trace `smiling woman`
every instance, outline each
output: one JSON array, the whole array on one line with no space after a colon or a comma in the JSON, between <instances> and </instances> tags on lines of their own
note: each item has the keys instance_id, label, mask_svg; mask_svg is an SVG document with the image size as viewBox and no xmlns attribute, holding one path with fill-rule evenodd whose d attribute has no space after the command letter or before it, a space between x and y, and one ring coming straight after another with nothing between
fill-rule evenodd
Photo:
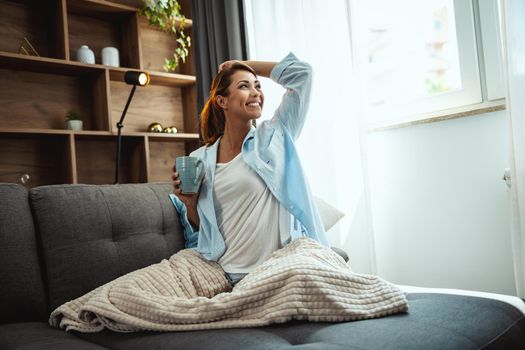
<instances>
[{"instance_id":1,"label":"smiling woman","mask_svg":"<svg viewBox=\"0 0 525 350\"><path fill-rule=\"evenodd\" d=\"M294 143L301 131L305 120L311 86L312 71L310 65L297 59L291 52L281 62L227 61L219 67L219 72L212 83L210 94L201 114L202 135L206 145L190 155L203 161L206 167L206 174L200 193L190 195L181 193L177 171L173 174L175 194L172 199L181 216L188 247L196 248L204 257L220 264L233 284L260 265L274 252L301 236L308 237L328 246L323 226L297 155ZM261 117L264 97L258 75L269 77L284 87L286 92L271 121L266 121L254 128L251 122Z\"/></svg>"},{"instance_id":2,"label":"smiling woman","mask_svg":"<svg viewBox=\"0 0 525 350\"><path fill-rule=\"evenodd\" d=\"M209 97L205 104L201 113L201 131L204 143L211 144L215 142L224 132L226 121L223 108L218 103L219 98L223 99L230 93L229 86L231 85L232 77L235 73L245 72L254 76L256 76L255 71L249 66L238 61L234 63L230 63L230 69L224 69L225 65L224 64L219 67L220 71L212 83Z\"/></svg>"},{"instance_id":3,"label":"smiling woman","mask_svg":"<svg viewBox=\"0 0 525 350\"><path fill-rule=\"evenodd\" d=\"M258 119L261 115L264 95L261 89L261 85L256 75L250 72L242 70L237 70L231 77L231 84L223 95L217 95L216 102L224 114L227 121L226 126L230 128L225 130L224 134L223 142L228 142L231 134L246 127L249 129L252 120ZM221 146L219 152L221 156L221 150L226 150ZM232 148L230 151L235 152Z\"/></svg>"}]
</instances>

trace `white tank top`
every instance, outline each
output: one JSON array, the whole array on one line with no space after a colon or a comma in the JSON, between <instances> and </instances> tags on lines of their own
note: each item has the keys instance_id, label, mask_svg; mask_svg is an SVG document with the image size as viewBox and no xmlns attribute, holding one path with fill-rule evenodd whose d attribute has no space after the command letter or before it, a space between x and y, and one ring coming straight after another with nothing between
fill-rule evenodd
<instances>
[{"instance_id":1,"label":"white tank top","mask_svg":"<svg viewBox=\"0 0 525 350\"><path fill-rule=\"evenodd\" d=\"M248 273L264 261L276 250L282 247L285 242L289 240L290 234L289 226L290 214L276 199L263 181L244 161L241 153L228 163L217 163L213 189L217 222L226 244L226 250L218 262L227 273Z\"/></svg>"}]
</instances>

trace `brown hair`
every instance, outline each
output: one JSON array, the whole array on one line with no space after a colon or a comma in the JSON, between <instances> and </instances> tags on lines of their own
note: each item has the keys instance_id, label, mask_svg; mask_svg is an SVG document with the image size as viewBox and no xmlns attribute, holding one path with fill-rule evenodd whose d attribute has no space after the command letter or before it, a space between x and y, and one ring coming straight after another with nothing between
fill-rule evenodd
<instances>
[{"instance_id":1,"label":"brown hair","mask_svg":"<svg viewBox=\"0 0 525 350\"><path fill-rule=\"evenodd\" d=\"M201 130L201 135L204 143L207 145L213 144L224 132L225 124L225 119L224 112L217 102L217 96L228 96L228 90L227 90L231 83L231 77L236 71L243 70L250 72L256 76L257 76L254 70L249 66L240 62L235 62L229 67L223 70L216 75L212 83L210 93L200 114Z\"/></svg>"}]
</instances>

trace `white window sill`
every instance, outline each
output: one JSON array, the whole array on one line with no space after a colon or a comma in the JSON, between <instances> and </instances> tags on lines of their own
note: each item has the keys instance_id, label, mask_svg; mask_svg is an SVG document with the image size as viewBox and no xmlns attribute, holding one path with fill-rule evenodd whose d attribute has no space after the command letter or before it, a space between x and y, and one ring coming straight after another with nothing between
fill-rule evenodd
<instances>
[{"instance_id":1,"label":"white window sill","mask_svg":"<svg viewBox=\"0 0 525 350\"><path fill-rule=\"evenodd\" d=\"M506 110L506 103L505 99L502 99L494 101L486 102L462 107L443 110L421 115L413 116L414 121L400 122L396 122L390 123L386 122L381 125L375 126L367 130L368 133L383 131L407 127L416 125L432 123L447 120L479 115L486 113L503 110Z\"/></svg>"}]
</instances>

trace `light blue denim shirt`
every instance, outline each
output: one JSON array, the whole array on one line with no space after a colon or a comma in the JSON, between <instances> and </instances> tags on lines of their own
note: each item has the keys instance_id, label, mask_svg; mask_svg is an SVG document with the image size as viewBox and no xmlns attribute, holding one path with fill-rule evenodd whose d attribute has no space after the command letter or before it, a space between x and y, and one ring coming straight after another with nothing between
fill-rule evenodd
<instances>
[{"instance_id":1,"label":"light blue denim shirt","mask_svg":"<svg viewBox=\"0 0 525 350\"><path fill-rule=\"evenodd\" d=\"M244 139L242 147L242 156L247 165L260 176L276 198L291 214L291 239L306 236L316 240L328 247L328 243L320 217L315 205L294 144L303 127L308 106L312 77L312 70L309 64L299 61L294 54L290 53L274 67L270 77L286 89L281 103L271 120L263 122L256 128L252 127ZM197 206L200 222L199 231L194 230L187 218L187 208L173 193L170 197L180 215L186 241L186 248L194 248L209 260L217 261L224 253L226 249L225 242L217 224L213 194L213 188L219 140L212 145L201 147L189 155L203 159L206 166L206 172L201 189Z\"/></svg>"}]
</instances>

